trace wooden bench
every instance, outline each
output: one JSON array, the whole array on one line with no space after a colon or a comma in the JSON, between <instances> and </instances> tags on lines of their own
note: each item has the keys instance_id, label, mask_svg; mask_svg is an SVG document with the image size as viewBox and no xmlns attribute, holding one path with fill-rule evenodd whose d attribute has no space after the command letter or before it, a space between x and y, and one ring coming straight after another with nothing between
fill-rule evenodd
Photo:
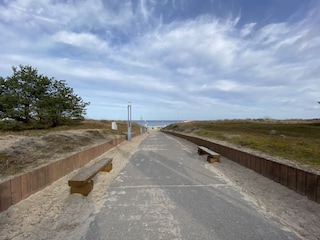
<instances>
[{"instance_id":1,"label":"wooden bench","mask_svg":"<svg viewBox=\"0 0 320 240\"><path fill-rule=\"evenodd\" d=\"M211 163L218 162L220 162L220 155L217 153L203 146L198 146L198 154L201 155L208 154L207 161Z\"/></svg>"},{"instance_id":2,"label":"wooden bench","mask_svg":"<svg viewBox=\"0 0 320 240\"><path fill-rule=\"evenodd\" d=\"M86 196L92 191L93 187L94 184L92 179L97 173L101 171L104 172L110 172L112 169L112 162L113 158L105 158L93 164L92 166L83 168L74 176L68 181L68 185L71 186L70 190L70 194L77 193L79 193L85 196Z\"/></svg>"}]
</instances>

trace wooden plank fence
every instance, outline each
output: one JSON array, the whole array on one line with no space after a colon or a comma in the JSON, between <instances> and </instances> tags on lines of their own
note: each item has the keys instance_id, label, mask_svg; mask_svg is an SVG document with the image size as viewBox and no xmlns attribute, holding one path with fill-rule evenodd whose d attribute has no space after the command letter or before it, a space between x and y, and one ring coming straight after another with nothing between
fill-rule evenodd
<instances>
[{"instance_id":1,"label":"wooden plank fence","mask_svg":"<svg viewBox=\"0 0 320 240\"><path fill-rule=\"evenodd\" d=\"M237 163L258 173L278 183L283 185L296 192L300 194L308 197L309 199L320 203L320 178L319 174L311 172L310 171L291 166L268 159L261 157L226 146L209 141L201 138L180 133L176 132L168 131L162 131L165 133L185 139L197 145L204 146Z\"/></svg>"},{"instance_id":2,"label":"wooden plank fence","mask_svg":"<svg viewBox=\"0 0 320 240\"><path fill-rule=\"evenodd\" d=\"M43 189L51 184L55 181L62 177L83 166L93 159L99 156L115 146L126 140L126 137L122 137L117 139L112 140L82 151L44 166L35 169L30 172L15 176L13 178L1 183L0 184L0 212L4 211L12 205L13 205L28 197L32 194L38 191ZM137 136L139 134L134 134L133 137Z\"/></svg>"}]
</instances>

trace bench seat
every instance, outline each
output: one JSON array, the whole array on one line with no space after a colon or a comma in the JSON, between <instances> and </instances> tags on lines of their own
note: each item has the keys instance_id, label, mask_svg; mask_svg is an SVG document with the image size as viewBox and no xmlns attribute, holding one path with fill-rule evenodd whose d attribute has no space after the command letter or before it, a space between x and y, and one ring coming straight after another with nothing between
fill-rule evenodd
<instances>
[{"instance_id":1,"label":"bench seat","mask_svg":"<svg viewBox=\"0 0 320 240\"><path fill-rule=\"evenodd\" d=\"M211 163L216 162L220 162L220 154L217 153L203 146L198 146L198 154L201 155L208 154L207 161Z\"/></svg>"},{"instance_id":2,"label":"bench seat","mask_svg":"<svg viewBox=\"0 0 320 240\"><path fill-rule=\"evenodd\" d=\"M85 196L86 196L90 193L93 188L93 182L92 178L100 171L105 172L110 172L112 169L112 162L113 158L105 158L93 164L92 166L83 168L74 176L68 181L68 185L71 186L70 190L70 194L77 193L79 193Z\"/></svg>"}]
</instances>

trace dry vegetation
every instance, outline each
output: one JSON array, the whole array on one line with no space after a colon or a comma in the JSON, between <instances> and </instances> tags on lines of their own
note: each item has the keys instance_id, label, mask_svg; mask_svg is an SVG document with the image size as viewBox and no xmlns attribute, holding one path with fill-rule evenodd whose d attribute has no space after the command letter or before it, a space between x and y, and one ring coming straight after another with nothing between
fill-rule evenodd
<instances>
[{"instance_id":1,"label":"dry vegetation","mask_svg":"<svg viewBox=\"0 0 320 240\"><path fill-rule=\"evenodd\" d=\"M218 121L200 121L188 122L170 125L165 129L174 131L194 134L198 136L219 140L234 144L236 146L244 147L260 151L269 155L276 156L296 161L300 163L309 165L319 169L320 165L320 120L293 120L289 121L263 120L222 120Z\"/></svg>"},{"instance_id":2,"label":"dry vegetation","mask_svg":"<svg viewBox=\"0 0 320 240\"><path fill-rule=\"evenodd\" d=\"M195 135L227 142L236 146L249 148L255 150L274 156L296 161L302 164L306 164L319 170L320 166L320 120L306 121L286 121L264 120L221 120L219 121L198 121L173 124L167 127L166 130L171 130ZM117 121L118 128L117 132L111 129L111 121L103 120L86 120L76 125L70 126L62 126L55 128L43 130L32 130L16 132L0 131L0 180L4 178L41 165L108 140L115 137L124 136L127 130L127 122ZM133 123L133 132L139 133L139 126Z\"/></svg>"},{"instance_id":3,"label":"dry vegetation","mask_svg":"<svg viewBox=\"0 0 320 240\"><path fill-rule=\"evenodd\" d=\"M11 175L13 175L55 160L92 146L120 136L125 136L127 129L127 122L117 121L118 130L116 131L111 129L111 121L101 120L102 121L90 120L86 120L75 125L69 126L62 126L55 128L43 130L32 130L16 132L2 131L0 133L0 180ZM132 133L139 133L139 126L133 123Z\"/></svg>"}]
</instances>

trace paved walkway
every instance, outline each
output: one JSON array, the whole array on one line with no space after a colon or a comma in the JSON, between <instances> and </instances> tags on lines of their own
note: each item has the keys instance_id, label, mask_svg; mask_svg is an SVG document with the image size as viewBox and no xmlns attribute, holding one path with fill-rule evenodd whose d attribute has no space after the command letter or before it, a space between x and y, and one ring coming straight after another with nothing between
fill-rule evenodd
<instances>
[{"instance_id":1,"label":"paved walkway","mask_svg":"<svg viewBox=\"0 0 320 240\"><path fill-rule=\"evenodd\" d=\"M199 239L298 239L293 233L287 232L279 222L245 201L240 193L206 168L205 158L197 155L196 146L183 140L158 132L149 135L140 145L138 150L132 157L126 166L107 190L107 200L99 213L95 215L89 229L83 239Z\"/></svg>"}]
</instances>

